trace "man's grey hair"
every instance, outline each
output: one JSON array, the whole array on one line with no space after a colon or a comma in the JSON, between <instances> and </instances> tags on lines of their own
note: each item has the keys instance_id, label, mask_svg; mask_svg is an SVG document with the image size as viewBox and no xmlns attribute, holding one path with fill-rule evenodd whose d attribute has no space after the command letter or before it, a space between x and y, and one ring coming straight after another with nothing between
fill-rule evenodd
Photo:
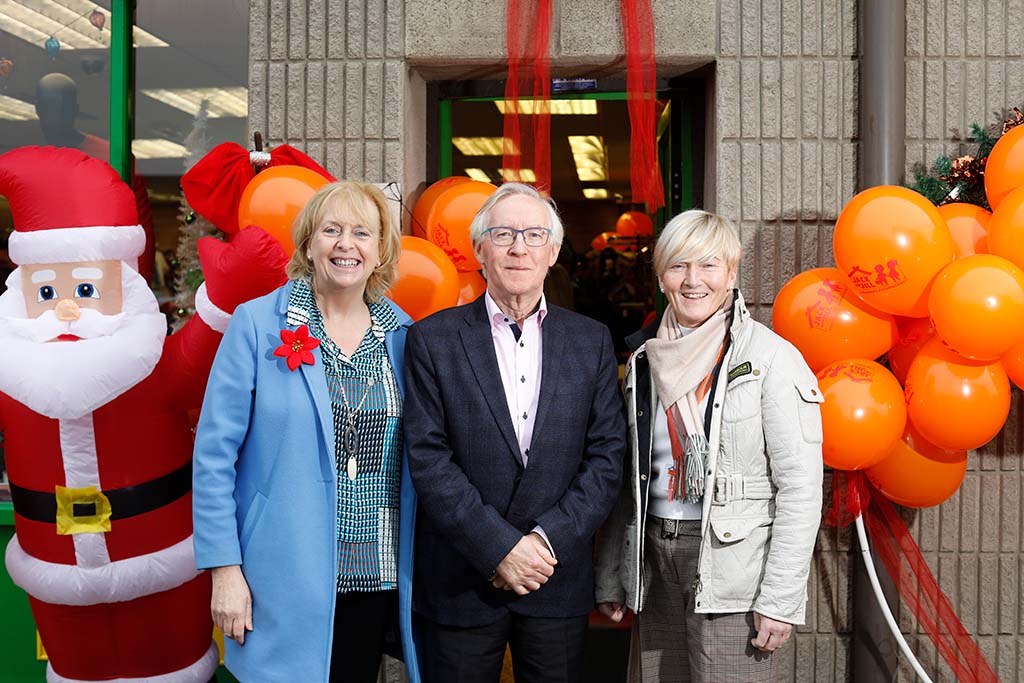
<instances>
[{"instance_id":1,"label":"man's grey hair","mask_svg":"<svg viewBox=\"0 0 1024 683\"><path fill-rule=\"evenodd\" d=\"M514 195L522 195L530 197L541 203L547 208L549 215L549 225L539 227L549 227L552 231L551 239L554 244L561 245L564 237L564 228L553 201L543 196L532 186L520 183L510 182L500 185L495 193L491 195L474 217L470 225L470 236L474 247L485 238L487 228L494 227L490 223L490 213L494 206L501 200Z\"/></svg>"}]
</instances>

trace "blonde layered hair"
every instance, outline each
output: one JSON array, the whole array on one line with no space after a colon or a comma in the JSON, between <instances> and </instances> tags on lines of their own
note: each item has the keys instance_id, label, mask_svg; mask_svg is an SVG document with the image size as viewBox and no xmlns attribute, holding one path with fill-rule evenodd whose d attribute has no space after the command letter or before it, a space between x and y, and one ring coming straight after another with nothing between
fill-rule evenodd
<instances>
[{"instance_id":1,"label":"blonde layered hair","mask_svg":"<svg viewBox=\"0 0 1024 683\"><path fill-rule=\"evenodd\" d=\"M290 279L311 278L315 269L307 254L312 237L331 210L349 213L364 226L378 231L380 262L368 279L363 298L369 303L377 302L392 285L397 273L397 265L401 252L401 237L399 229L392 218L386 199L381 190L372 184L354 181L337 181L324 186L313 195L297 217L291 231L295 249L287 265L287 274ZM375 211L368 211L368 204L374 207Z\"/></svg>"},{"instance_id":2,"label":"blonde layered hair","mask_svg":"<svg viewBox=\"0 0 1024 683\"><path fill-rule=\"evenodd\" d=\"M655 247L653 259L655 271L660 278L673 264L684 262L705 262L717 257L721 259L730 271L738 267L742 254L742 247L736 229L730 221L720 215L697 209L693 209L684 212L671 219L660 235Z\"/></svg>"}]
</instances>

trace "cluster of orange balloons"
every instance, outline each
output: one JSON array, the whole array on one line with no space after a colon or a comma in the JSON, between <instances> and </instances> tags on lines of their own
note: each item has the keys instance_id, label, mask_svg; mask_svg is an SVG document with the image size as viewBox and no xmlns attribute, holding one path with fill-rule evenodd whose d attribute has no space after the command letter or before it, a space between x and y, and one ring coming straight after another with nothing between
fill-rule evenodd
<instances>
[{"instance_id":1,"label":"cluster of orange balloons","mask_svg":"<svg viewBox=\"0 0 1024 683\"><path fill-rule=\"evenodd\" d=\"M398 278L387 294L416 321L442 309L471 302L480 296L487 286L480 272L481 267L475 256L469 230L471 220L497 188L493 185L461 176L453 176L436 181L423 192L413 209L412 222L414 236L402 236L402 253L398 265Z\"/></svg>"},{"instance_id":2,"label":"cluster of orange balloons","mask_svg":"<svg viewBox=\"0 0 1024 683\"><path fill-rule=\"evenodd\" d=\"M798 348L817 375L825 400L822 409L825 463L839 470L862 470L882 493L903 506L924 507L939 504L953 494L963 480L968 450L983 446L1001 431L1010 409L1010 380L1024 389L1024 126L1005 135L994 147L986 171L986 190L993 212L971 205L953 203L937 208L922 196L906 188L890 186L873 187L852 198L838 218L833 239L836 268L819 268L799 273L780 290L773 308L774 329Z\"/></svg>"}]
</instances>

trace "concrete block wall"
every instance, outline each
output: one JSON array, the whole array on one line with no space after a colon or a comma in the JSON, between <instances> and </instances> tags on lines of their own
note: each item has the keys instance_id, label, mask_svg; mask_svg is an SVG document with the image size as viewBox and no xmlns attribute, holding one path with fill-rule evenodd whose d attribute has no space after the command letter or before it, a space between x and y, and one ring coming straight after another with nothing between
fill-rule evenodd
<instances>
[{"instance_id":1,"label":"concrete block wall","mask_svg":"<svg viewBox=\"0 0 1024 683\"><path fill-rule=\"evenodd\" d=\"M855 190L857 118L856 6L854 0L724 0L719 3L718 50L716 69L714 184L709 190L718 211L739 223L745 252L740 283L755 316L767 323L775 293L793 275L808 268L832 263L831 230L840 209Z\"/></svg>"},{"instance_id":2,"label":"concrete block wall","mask_svg":"<svg viewBox=\"0 0 1024 683\"><path fill-rule=\"evenodd\" d=\"M1024 612L1021 608L1022 574L1021 533L1021 454L1024 449L1021 392L1014 390L1012 411L1002 434L990 444L970 454L966 478L958 493L943 505L913 515L911 528L925 557L969 633L973 635L1002 681L1024 680ZM908 178L915 163L930 165L939 154L974 153L976 146L964 141L971 124L1001 121L1007 109L1024 106L1024 3L1020 0L907 0L906 53L906 158ZM904 609L899 621L935 681L955 681L952 673ZM899 681L916 680L908 666L901 667Z\"/></svg>"},{"instance_id":3,"label":"concrete block wall","mask_svg":"<svg viewBox=\"0 0 1024 683\"><path fill-rule=\"evenodd\" d=\"M404 0L250 0L249 111L250 131L261 131L270 145L287 143L306 152L335 176L379 183L403 180L403 113L407 83L404 55Z\"/></svg>"}]
</instances>

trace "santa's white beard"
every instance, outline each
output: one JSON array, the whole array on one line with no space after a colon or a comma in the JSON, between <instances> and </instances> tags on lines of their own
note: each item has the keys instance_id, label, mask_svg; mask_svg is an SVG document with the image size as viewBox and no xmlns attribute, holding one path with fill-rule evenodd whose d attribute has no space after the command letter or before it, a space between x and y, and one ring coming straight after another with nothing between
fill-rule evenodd
<instances>
[{"instance_id":1,"label":"santa's white beard","mask_svg":"<svg viewBox=\"0 0 1024 683\"><path fill-rule=\"evenodd\" d=\"M166 321L145 281L133 270L124 265L122 272L124 312L109 317L90 309L83 309L81 318L70 325L57 320L52 311L33 319L26 319L19 270L7 280L8 289L0 298L0 390L40 414L57 419L77 418L90 413L134 386L152 372L160 358L166 336ZM63 333L81 337L78 341L39 341L45 339L54 339Z\"/></svg>"}]
</instances>

